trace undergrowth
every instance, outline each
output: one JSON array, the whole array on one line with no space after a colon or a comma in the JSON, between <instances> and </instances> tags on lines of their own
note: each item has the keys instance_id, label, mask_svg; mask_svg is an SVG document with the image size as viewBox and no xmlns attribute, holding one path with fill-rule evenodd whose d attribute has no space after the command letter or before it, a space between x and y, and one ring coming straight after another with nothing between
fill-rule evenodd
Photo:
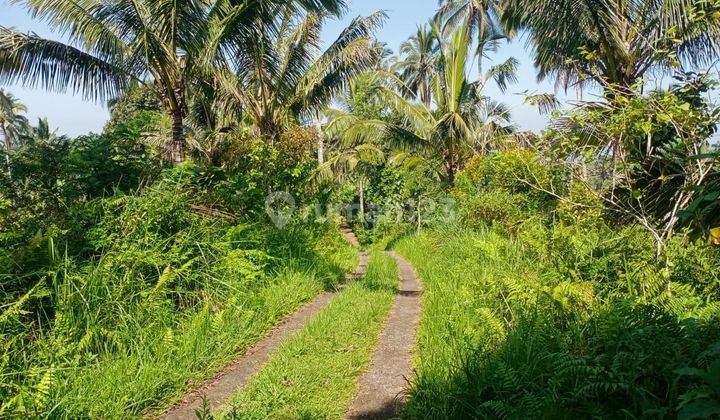
<instances>
[{"instance_id":1,"label":"undergrowth","mask_svg":"<svg viewBox=\"0 0 720 420\"><path fill-rule=\"evenodd\" d=\"M703 418L718 412L720 365L720 303L712 298L718 290L717 273L708 268L717 257L717 251L680 241L668 251L672 267L668 270L653 262L653 242L634 227L618 232L606 229L559 225L550 228L534 219L526 219L512 236L500 225L470 230L460 225L437 229L400 240L395 247L413 262L425 286L424 311L419 334L418 374L410 390L410 402L406 415L411 418L477 418L662 417Z\"/></svg>"},{"instance_id":2,"label":"undergrowth","mask_svg":"<svg viewBox=\"0 0 720 420\"><path fill-rule=\"evenodd\" d=\"M84 234L82 250L66 248L49 238L42 262L34 272L23 271L25 284L30 278L36 285L4 306L0 315L0 344L3 356L0 362L0 416L127 418L159 409L211 375L240 352L248 348L288 314L321 291L332 288L357 262L357 252L340 237L337 226L332 223L292 224L281 230L262 223L242 223L207 205L216 202L195 170L179 167L165 174L161 180L135 194L117 193L84 206L83 220L92 220ZM15 266L9 261L2 265L4 279L16 278Z\"/></svg>"}]
</instances>

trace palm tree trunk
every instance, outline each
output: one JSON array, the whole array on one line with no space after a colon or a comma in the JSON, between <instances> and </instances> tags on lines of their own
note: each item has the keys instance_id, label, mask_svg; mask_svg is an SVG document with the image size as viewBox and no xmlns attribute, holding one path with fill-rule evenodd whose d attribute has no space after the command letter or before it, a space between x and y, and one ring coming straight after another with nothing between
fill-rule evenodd
<instances>
[{"instance_id":1,"label":"palm tree trunk","mask_svg":"<svg viewBox=\"0 0 720 420\"><path fill-rule=\"evenodd\" d=\"M359 208L360 215L359 213L361 225L364 227L365 225L365 207L364 188L364 184L363 179L359 179L359 190L360 210Z\"/></svg>"},{"instance_id":2,"label":"palm tree trunk","mask_svg":"<svg viewBox=\"0 0 720 420\"><path fill-rule=\"evenodd\" d=\"M429 82L426 80L424 80L421 86L422 91L421 94L423 103L429 108L431 105L431 100Z\"/></svg>"},{"instance_id":3,"label":"palm tree trunk","mask_svg":"<svg viewBox=\"0 0 720 420\"><path fill-rule=\"evenodd\" d=\"M325 149L324 138L322 128L322 126L319 121L317 124L318 138L318 148L317 152L318 164L321 165L325 162Z\"/></svg>"},{"instance_id":4,"label":"palm tree trunk","mask_svg":"<svg viewBox=\"0 0 720 420\"><path fill-rule=\"evenodd\" d=\"M454 164L451 163L447 168L447 173L448 181L451 187L455 185L454 184L456 176L457 169Z\"/></svg>"},{"instance_id":5,"label":"palm tree trunk","mask_svg":"<svg viewBox=\"0 0 720 420\"><path fill-rule=\"evenodd\" d=\"M454 151L451 146L450 149L445 152L445 167L449 185L452 187L454 184L459 165L459 159L455 155Z\"/></svg>"},{"instance_id":6,"label":"palm tree trunk","mask_svg":"<svg viewBox=\"0 0 720 420\"><path fill-rule=\"evenodd\" d=\"M183 122L183 116L181 110L171 111L172 125L172 141L170 153L170 160L176 164L181 163L185 161L185 142Z\"/></svg>"},{"instance_id":7,"label":"palm tree trunk","mask_svg":"<svg viewBox=\"0 0 720 420\"><path fill-rule=\"evenodd\" d=\"M9 135L5 126L3 124L2 127L2 132L6 150L6 156L5 156L8 175L11 175L11 171L10 156L9 156L11 148L10 140Z\"/></svg>"}]
</instances>

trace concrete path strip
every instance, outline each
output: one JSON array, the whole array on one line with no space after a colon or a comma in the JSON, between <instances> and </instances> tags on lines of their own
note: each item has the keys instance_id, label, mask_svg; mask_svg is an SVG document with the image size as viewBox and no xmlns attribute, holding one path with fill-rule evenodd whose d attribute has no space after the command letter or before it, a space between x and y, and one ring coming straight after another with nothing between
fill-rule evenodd
<instances>
[{"instance_id":1,"label":"concrete path strip","mask_svg":"<svg viewBox=\"0 0 720 420\"><path fill-rule=\"evenodd\" d=\"M232 364L217 374L210 380L188 395L179 403L169 409L159 417L163 419L197 419L195 412L201 405L204 397L213 410L217 410L233 395L241 388L247 385L250 378L264 366L273 352L289 337L298 332L326 306L338 292L325 292L288 317L264 338ZM368 257L366 253L361 251L359 264L355 272L350 275L349 280L364 276L368 265ZM351 230L342 230L347 241L357 246L358 242Z\"/></svg>"},{"instance_id":2,"label":"concrete path strip","mask_svg":"<svg viewBox=\"0 0 720 420\"><path fill-rule=\"evenodd\" d=\"M399 417L405 403L404 392L413 371L412 362L414 349L416 342L416 331L421 315L421 286L411 264L395 253L391 253L397 262L400 276L400 287L395 303L389 314L378 344L372 356L370 368L360 380L358 393L352 402L346 417L348 419L390 419Z\"/></svg>"}]
</instances>

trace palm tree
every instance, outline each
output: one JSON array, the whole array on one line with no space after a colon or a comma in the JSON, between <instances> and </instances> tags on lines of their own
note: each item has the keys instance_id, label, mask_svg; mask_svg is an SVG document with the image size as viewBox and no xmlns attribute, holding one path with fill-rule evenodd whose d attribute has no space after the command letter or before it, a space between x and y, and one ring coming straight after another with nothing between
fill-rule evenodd
<instances>
[{"instance_id":1,"label":"palm tree","mask_svg":"<svg viewBox=\"0 0 720 420\"><path fill-rule=\"evenodd\" d=\"M436 71L437 60L440 52L440 38L437 27L433 25L423 25L418 27L416 34L401 44L399 52L401 56L405 56L397 63L397 69L400 73L401 77L412 93L414 94L428 106L430 106L432 100L431 95L431 89L430 85L433 73Z\"/></svg>"},{"instance_id":2,"label":"palm tree","mask_svg":"<svg viewBox=\"0 0 720 420\"><path fill-rule=\"evenodd\" d=\"M51 131L49 123L47 118L39 118L36 126L31 128L31 137L35 140L49 142L59 137L56 131Z\"/></svg>"},{"instance_id":3,"label":"palm tree","mask_svg":"<svg viewBox=\"0 0 720 420\"><path fill-rule=\"evenodd\" d=\"M313 121L322 110L326 108L334 97L347 88L352 77L372 67L382 58L373 37L374 31L381 26L386 18L384 13L378 12L368 16L355 19L324 52L320 53L320 35L325 15L310 13L299 21L291 14L285 14L278 26L281 30L276 34L265 32L257 39L255 47L247 53L245 65L233 73L225 71L222 76L221 88L228 101L240 104L248 123L258 136L273 142L286 127Z\"/></svg>"},{"instance_id":4,"label":"palm tree","mask_svg":"<svg viewBox=\"0 0 720 420\"><path fill-rule=\"evenodd\" d=\"M506 38L508 33L503 26L501 19L504 13L502 0L440 0L440 8L436 14L435 20L442 23L443 34L448 35L462 27L467 30L467 39L470 44L477 42L475 54L478 59L478 66L482 72L482 60L488 49L494 50L499 40Z\"/></svg>"},{"instance_id":5,"label":"palm tree","mask_svg":"<svg viewBox=\"0 0 720 420\"><path fill-rule=\"evenodd\" d=\"M29 126L27 118L21 114L27 111L26 106L19 102L16 97L9 92L0 89L0 133L3 137L4 144L6 151L6 158L9 162L9 154L13 147L19 144L21 137L27 130Z\"/></svg>"},{"instance_id":6,"label":"palm tree","mask_svg":"<svg viewBox=\"0 0 720 420\"><path fill-rule=\"evenodd\" d=\"M709 2L688 0L504 0L504 21L509 28L529 30L530 41L535 51L535 64L539 71L539 78L554 77L558 87L567 87L574 84L582 85L585 80L591 80L603 85L609 84L624 89L629 88L649 71L657 69L664 71L680 66L682 62L694 65L708 63L718 55L718 42L720 35L718 19L710 17L708 21L696 21L695 17L703 15L713 16Z\"/></svg>"},{"instance_id":7,"label":"palm tree","mask_svg":"<svg viewBox=\"0 0 720 420\"><path fill-rule=\"evenodd\" d=\"M319 183L326 183L330 181L335 181L341 183L351 180L357 182L359 198L359 212L360 222L364 225L366 220L365 213L365 191L367 187L369 175L373 170L387 161L384 151L379 147L371 143L345 146L341 144L333 152L330 158L317 167L313 174L314 180Z\"/></svg>"},{"instance_id":8,"label":"palm tree","mask_svg":"<svg viewBox=\"0 0 720 420\"><path fill-rule=\"evenodd\" d=\"M376 71L359 74L351 80L348 89L336 99L338 107L326 110L324 114L330 121L323 131L328 138L329 159L322 161L313 173L313 178L315 182L320 184L334 182L342 184L349 181L357 183L359 199L360 222L364 225L365 221L365 189L372 172L386 162L386 152L378 142L380 138L366 137L363 143L347 142L346 132L350 128L347 123L362 119L379 119L383 117L383 105L379 99L377 93L383 87L385 70L380 69ZM353 119L346 119L350 115Z\"/></svg>"},{"instance_id":9,"label":"palm tree","mask_svg":"<svg viewBox=\"0 0 720 420\"><path fill-rule=\"evenodd\" d=\"M0 27L0 82L21 82L29 86L39 85L50 90L79 92L89 98L102 100L114 97L137 81L150 81L172 121L173 160L180 161L184 159L184 139L183 120L187 113L188 91L195 78L212 73L206 68L239 56L254 45L258 34L274 26L279 11L290 10L295 12L306 9L322 13L339 14L345 5L343 0L244 1L234 0L203 1L199 0L121 0L110 2L62 0L22 0L32 15L45 20L70 40L69 44L44 39L32 34L23 34L8 28ZM232 65L243 65L233 60Z\"/></svg>"},{"instance_id":10,"label":"palm tree","mask_svg":"<svg viewBox=\"0 0 720 420\"><path fill-rule=\"evenodd\" d=\"M406 99L391 87L381 86L377 92L392 110L393 115L390 122L378 119L363 119L348 113L337 116L334 123L341 127L347 144L367 143L368 139L377 138L406 152L395 156L392 160L397 161L406 153L414 158L419 154L427 158L441 161L446 180L452 184L466 157L472 153L488 151L488 140L511 129L509 122L509 111L503 106L495 103L482 94L491 81L495 81L502 90L515 81L516 59L511 59L489 69L480 81L470 82L467 76L468 52L468 32L462 29L455 32L449 42L441 51L437 73L433 77L431 86L434 103L433 107Z\"/></svg>"}]
</instances>

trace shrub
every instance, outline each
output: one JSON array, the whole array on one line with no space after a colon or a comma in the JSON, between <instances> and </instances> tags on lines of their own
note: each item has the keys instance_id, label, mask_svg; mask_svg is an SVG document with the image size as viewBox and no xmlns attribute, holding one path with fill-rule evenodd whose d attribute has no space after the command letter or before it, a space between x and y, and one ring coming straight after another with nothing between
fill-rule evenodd
<instances>
[{"instance_id":1,"label":"shrub","mask_svg":"<svg viewBox=\"0 0 720 420\"><path fill-rule=\"evenodd\" d=\"M566 200L559 200L556 210L556 214L561 222L569 225L573 224L587 226L592 226L602 222L604 215L604 207L600 198L591 191L583 184L575 183L570 185Z\"/></svg>"},{"instance_id":2,"label":"shrub","mask_svg":"<svg viewBox=\"0 0 720 420\"><path fill-rule=\"evenodd\" d=\"M335 287L354 262L352 248L339 237L336 225L293 222L282 231L262 223L241 223L213 209L216 197L212 188L218 173L186 164L164 171L158 181L134 194L116 193L70 210L68 219L87 229L87 255L81 258L65 253L53 239L58 232L47 232L51 239L40 238L36 247L44 247L47 261L37 265L37 273L13 264L11 252L0 251L0 267L20 271L21 277L0 271L3 286L0 337L4 356L0 361L0 416L13 415L60 417L115 417L137 415L166 401L174 393L186 388L188 381L199 379L252 344L289 313L324 289ZM23 287L17 287L7 280L20 279Z\"/></svg>"},{"instance_id":3,"label":"shrub","mask_svg":"<svg viewBox=\"0 0 720 420\"><path fill-rule=\"evenodd\" d=\"M546 208L554 203L554 198L543 192L538 190L537 186L550 191L560 190L556 187L558 175L553 173L553 166L544 161L538 153L527 149L513 149L506 151L498 152L488 156L476 156L462 173L457 183L457 190L468 194L493 189L501 189L514 194L524 194L528 196L527 207L533 209Z\"/></svg>"},{"instance_id":4,"label":"shrub","mask_svg":"<svg viewBox=\"0 0 720 420\"><path fill-rule=\"evenodd\" d=\"M662 264L655 264L652 240L640 229L618 232L598 229L590 239L584 231L563 230L570 245L558 249L550 239L547 244L526 241L525 233L514 239L496 230L463 231L454 226L402 239L397 248L413 262L424 283L424 313L419 335L418 375L411 387L407 418L494 418L634 417L675 416L705 407L716 407L716 393L706 378L715 367L706 349L720 338L720 305L715 301L706 301L702 292L682 284L662 272ZM527 245L540 244L528 251Z\"/></svg>"},{"instance_id":5,"label":"shrub","mask_svg":"<svg viewBox=\"0 0 720 420\"><path fill-rule=\"evenodd\" d=\"M720 270L718 270L718 261L720 261L720 248L709 246L702 240L692 240L692 236L687 233L683 235L677 235L672 239L667 248L666 253L669 264L669 274L672 281L693 286L707 301L720 301Z\"/></svg>"},{"instance_id":6,"label":"shrub","mask_svg":"<svg viewBox=\"0 0 720 420\"><path fill-rule=\"evenodd\" d=\"M311 172L317 164L311 149L317 142L317 132L313 129L298 128L282 135L279 142L271 144L263 140L248 140L242 144L236 154L237 160L228 165L227 171L232 174L225 182L218 186L218 193L236 212L262 216L265 211L265 201L269 194L280 191L289 193L296 201L297 206L313 201L309 181Z\"/></svg>"},{"instance_id":7,"label":"shrub","mask_svg":"<svg viewBox=\"0 0 720 420\"><path fill-rule=\"evenodd\" d=\"M476 228L496 224L509 232L515 232L520 223L522 223L522 214L521 209L522 197L499 189L495 189L490 191L478 194L468 199L461 207L461 219L467 226Z\"/></svg>"}]
</instances>

